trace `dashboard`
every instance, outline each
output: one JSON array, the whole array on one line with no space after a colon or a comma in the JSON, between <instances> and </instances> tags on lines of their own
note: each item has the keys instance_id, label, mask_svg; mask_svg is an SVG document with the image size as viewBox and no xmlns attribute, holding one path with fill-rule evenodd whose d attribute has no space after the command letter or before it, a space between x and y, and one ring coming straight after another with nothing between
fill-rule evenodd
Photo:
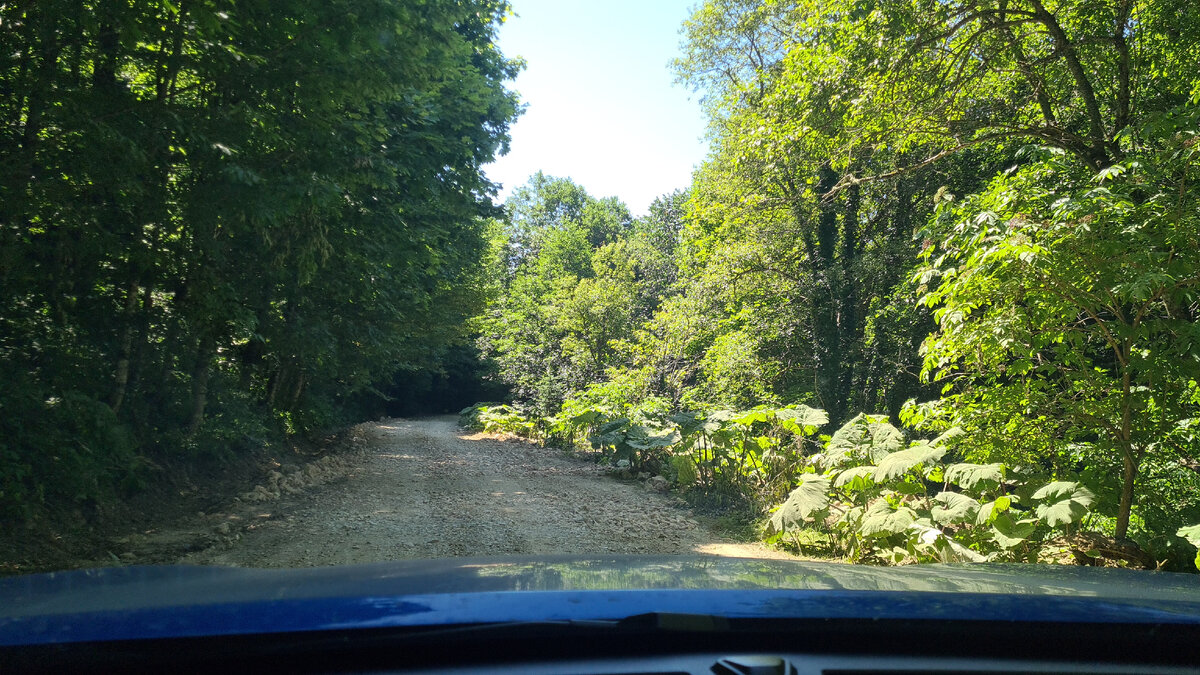
<instances>
[{"instance_id":1,"label":"dashboard","mask_svg":"<svg viewBox=\"0 0 1200 675\"><path fill-rule=\"evenodd\" d=\"M1181 625L977 622L808 620L800 622L737 623L714 630L673 630L650 626L614 631L610 627L581 624L521 624L513 626L467 626L417 632L389 629L49 645L0 649L0 672L166 672L445 673L601 675L668 674L740 675L914 675L918 673L980 675L1052 673L1151 674L1200 673L1200 626Z\"/></svg>"}]
</instances>

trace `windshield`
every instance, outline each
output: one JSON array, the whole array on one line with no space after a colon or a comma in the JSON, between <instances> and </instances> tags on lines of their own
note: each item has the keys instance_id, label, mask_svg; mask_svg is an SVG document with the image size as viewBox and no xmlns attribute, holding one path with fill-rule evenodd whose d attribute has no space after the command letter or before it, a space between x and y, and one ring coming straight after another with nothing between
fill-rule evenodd
<instances>
[{"instance_id":1,"label":"windshield","mask_svg":"<svg viewBox=\"0 0 1200 675\"><path fill-rule=\"evenodd\" d=\"M724 556L891 566L918 563L1031 563L1195 572L1200 564L1200 299L1200 6L1190 0L1104 2L829 0L800 3L735 0L575 3L546 0L162 0L131 2L0 2L0 574L164 564L297 568L464 557L634 554ZM550 588L570 570L547 566L520 583Z\"/></svg>"}]
</instances>

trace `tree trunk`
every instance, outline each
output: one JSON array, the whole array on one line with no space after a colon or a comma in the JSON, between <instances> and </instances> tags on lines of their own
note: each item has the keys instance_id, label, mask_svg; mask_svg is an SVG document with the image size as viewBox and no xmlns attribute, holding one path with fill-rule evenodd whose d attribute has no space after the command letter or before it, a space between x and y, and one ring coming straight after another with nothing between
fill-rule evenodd
<instances>
[{"instance_id":1,"label":"tree trunk","mask_svg":"<svg viewBox=\"0 0 1200 675\"><path fill-rule=\"evenodd\" d=\"M146 378L147 358L147 353L151 348L154 305L154 288L151 284L147 284L142 287L140 314L131 357L131 361L127 391L127 397L132 397L144 391L142 384Z\"/></svg>"},{"instance_id":2,"label":"tree trunk","mask_svg":"<svg viewBox=\"0 0 1200 675\"><path fill-rule=\"evenodd\" d=\"M303 372L301 372L297 375L295 384L292 391L291 398L290 409L295 409L298 404L306 383Z\"/></svg>"},{"instance_id":3,"label":"tree trunk","mask_svg":"<svg viewBox=\"0 0 1200 675\"><path fill-rule=\"evenodd\" d=\"M1140 457L1135 453L1132 438L1132 398L1133 384L1129 364L1132 347L1131 341L1126 340L1122 347L1121 363L1123 367L1121 407L1122 416L1119 436L1117 444L1122 456L1123 470L1123 481L1114 537L1119 540L1125 539L1127 535L1133 502L1135 481Z\"/></svg>"},{"instance_id":4,"label":"tree trunk","mask_svg":"<svg viewBox=\"0 0 1200 675\"><path fill-rule=\"evenodd\" d=\"M1123 480L1116 526L1113 537L1118 540L1126 540L1130 521L1134 492L1135 481L1137 472L1137 463L1132 453L1128 451L1122 451L1123 469Z\"/></svg>"},{"instance_id":5,"label":"tree trunk","mask_svg":"<svg viewBox=\"0 0 1200 675\"><path fill-rule=\"evenodd\" d=\"M206 337L201 340L192 374L192 393L191 414L188 426L188 436L194 436L198 431L203 421L207 398L209 379L211 375L211 359L215 352L215 341L211 338Z\"/></svg>"},{"instance_id":6,"label":"tree trunk","mask_svg":"<svg viewBox=\"0 0 1200 675\"><path fill-rule=\"evenodd\" d=\"M839 347L837 394L844 402L844 410L848 410L851 403L860 408L862 403L853 399L853 392L862 372L861 365L863 312L860 307L862 284L855 276L858 272L855 268L861 251L859 225L861 201L861 189L853 185L846 193L845 205L842 210L841 251L836 266L838 272L834 285L837 311L836 317Z\"/></svg>"},{"instance_id":7,"label":"tree trunk","mask_svg":"<svg viewBox=\"0 0 1200 675\"><path fill-rule=\"evenodd\" d=\"M1088 139L1090 146L1088 155L1080 157L1095 170L1107 167L1111 162L1108 139L1105 130L1101 110L1090 79L1085 68L1079 59L1075 46L1068 37L1055 16L1043 4L1041 0L1033 0L1034 13L1039 23L1044 26L1056 45L1058 56L1063 59L1076 84L1076 92L1083 102L1088 122Z\"/></svg>"},{"instance_id":8,"label":"tree trunk","mask_svg":"<svg viewBox=\"0 0 1200 675\"><path fill-rule=\"evenodd\" d=\"M842 386L844 379L842 373L843 362L842 341L838 325L840 302L838 284L838 272L835 268L838 238L837 207L831 203L822 203L818 218L815 242L807 238L807 252L816 287L811 295L812 350L814 369L814 387L821 406L827 413L832 424L839 424L845 416L847 403ZM827 164L819 170L817 191L819 195L828 194L837 183L838 175Z\"/></svg>"},{"instance_id":9,"label":"tree trunk","mask_svg":"<svg viewBox=\"0 0 1200 675\"><path fill-rule=\"evenodd\" d=\"M266 404L269 408L274 409L279 392L289 375L288 369L285 365L281 365L275 372L270 381L268 388L268 395L266 400Z\"/></svg>"},{"instance_id":10,"label":"tree trunk","mask_svg":"<svg viewBox=\"0 0 1200 675\"><path fill-rule=\"evenodd\" d=\"M17 85L21 90L17 96L8 95L15 101L11 116L3 121L13 130L20 129L19 153L3 167L6 173L6 183L15 188L8 193L0 206L0 213L14 224L26 221L30 190L37 182L41 171L38 160L44 115L47 111L63 46L60 39L57 19L47 16L40 8L34 7L27 12L24 40L28 46L21 56ZM1 233L9 228L0 228Z\"/></svg>"},{"instance_id":11,"label":"tree trunk","mask_svg":"<svg viewBox=\"0 0 1200 675\"><path fill-rule=\"evenodd\" d=\"M178 303L173 307L168 308L164 313L166 325L166 332L161 351L162 357L162 363L158 379L158 387L162 400L166 400L165 394L169 391L172 374L175 370L175 355L183 351L182 346L176 344L183 341L179 337L182 329L178 316L171 316L179 311Z\"/></svg>"},{"instance_id":12,"label":"tree trunk","mask_svg":"<svg viewBox=\"0 0 1200 675\"><path fill-rule=\"evenodd\" d=\"M122 317L122 326L119 342L119 353L115 371L114 386L109 403L111 408L115 414L120 412L121 407L126 396L130 370L130 364L135 326L135 318L139 288L136 280L130 282L126 290L126 295Z\"/></svg>"}]
</instances>

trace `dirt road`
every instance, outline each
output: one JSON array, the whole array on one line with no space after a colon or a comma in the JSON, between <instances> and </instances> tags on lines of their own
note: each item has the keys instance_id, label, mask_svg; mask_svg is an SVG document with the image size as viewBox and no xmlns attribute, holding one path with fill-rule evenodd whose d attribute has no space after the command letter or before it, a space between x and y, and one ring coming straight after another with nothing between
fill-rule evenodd
<instances>
[{"instance_id":1,"label":"dirt road","mask_svg":"<svg viewBox=\"0 0 1200 675\"><path fill-rule=\"evenodd\" d=\"M449 417L418 420L393 420L363 427L365 448L352 459L344 460L340 477L321 486L282 492L260 487L261 503L244 504L241 513L221 516L230 522L214 526L224 536L213 546L186 555L178 562L264 567L340 565L398 559L507 555L635 553L661 554L694 553L756 557L786 557L759 545L730 543L710 532L673 498L647 489L640 481L619 481L605 475L602 467L565 456L561 451L463 433Z\"/></svg>"}]
</instances>

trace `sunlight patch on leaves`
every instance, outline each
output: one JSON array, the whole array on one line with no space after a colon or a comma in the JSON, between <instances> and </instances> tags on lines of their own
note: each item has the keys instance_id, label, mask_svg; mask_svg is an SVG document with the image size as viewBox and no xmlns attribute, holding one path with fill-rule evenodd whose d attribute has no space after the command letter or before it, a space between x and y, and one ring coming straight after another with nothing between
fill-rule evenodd
<instances>
[{"instance_id":1,"label":"sunlight patch on leaves","mask_svg":"<svg viewBox=\"0 0 1200 675\"><path fill-rule=\"evenodd\" d=\"M946 454L946 449L926 444L919 444L907 449L892 453L881 459L874 473L874 479L878 482L883 482L897 478L907 473L913 469L939 460Z\"/></svg>"},{"instance_id":2,"label":"sunlight patch on leaves","mask_svg":"<svg viewBox=\"0 0 1200 675\"><path fill-rule=\"evenodd\" d=\"M981 482L998 483L1003 480L1004 470L1003 465L998 463L986 464L964 463L956 463L946 467L944 473L944 480L966 489L971 489Z\"/></svg>"},{"instance_id":3,"label":"sunlight patch on leaves","mask_svg":"<svg viewBox=\"0 0 1200 675\"><path fill-rule=\"evenodd\" d=\"M775 532L782 532L801 525L829 507L829 490L830 480L826 477L813 474L804 474L800 483L790 494L788 498L771 517L770 522Z\"/></svg>"},{"instance_id":4,"label":"sunlight patch on leaves","mask_svg":"<svg viewBox=\"0 0 1200 675\"><path fill-rule=\"evenodd\" d=\"M904 505L894 506L886 499L879 499L869 505L863 517L859 532L864 538L874 538L903 532L918 519L917 513L912 509Z\"/></svg>"},{"instance_id":5,"label":"sunlight patch on leaves","mask_svg":"<svg viewBox=\"0 0 1200 675\"><path fill-rule=\"evenodd\" d=\"M1094 500L1094 495L1087 488L1076 482L1057 481L1043 487L1036 491L1033 496L1034 500L1044 502L1037 506L1036 514L1052 527L1071 524L1081 520Z\"/></svg>"}]
</instances>

